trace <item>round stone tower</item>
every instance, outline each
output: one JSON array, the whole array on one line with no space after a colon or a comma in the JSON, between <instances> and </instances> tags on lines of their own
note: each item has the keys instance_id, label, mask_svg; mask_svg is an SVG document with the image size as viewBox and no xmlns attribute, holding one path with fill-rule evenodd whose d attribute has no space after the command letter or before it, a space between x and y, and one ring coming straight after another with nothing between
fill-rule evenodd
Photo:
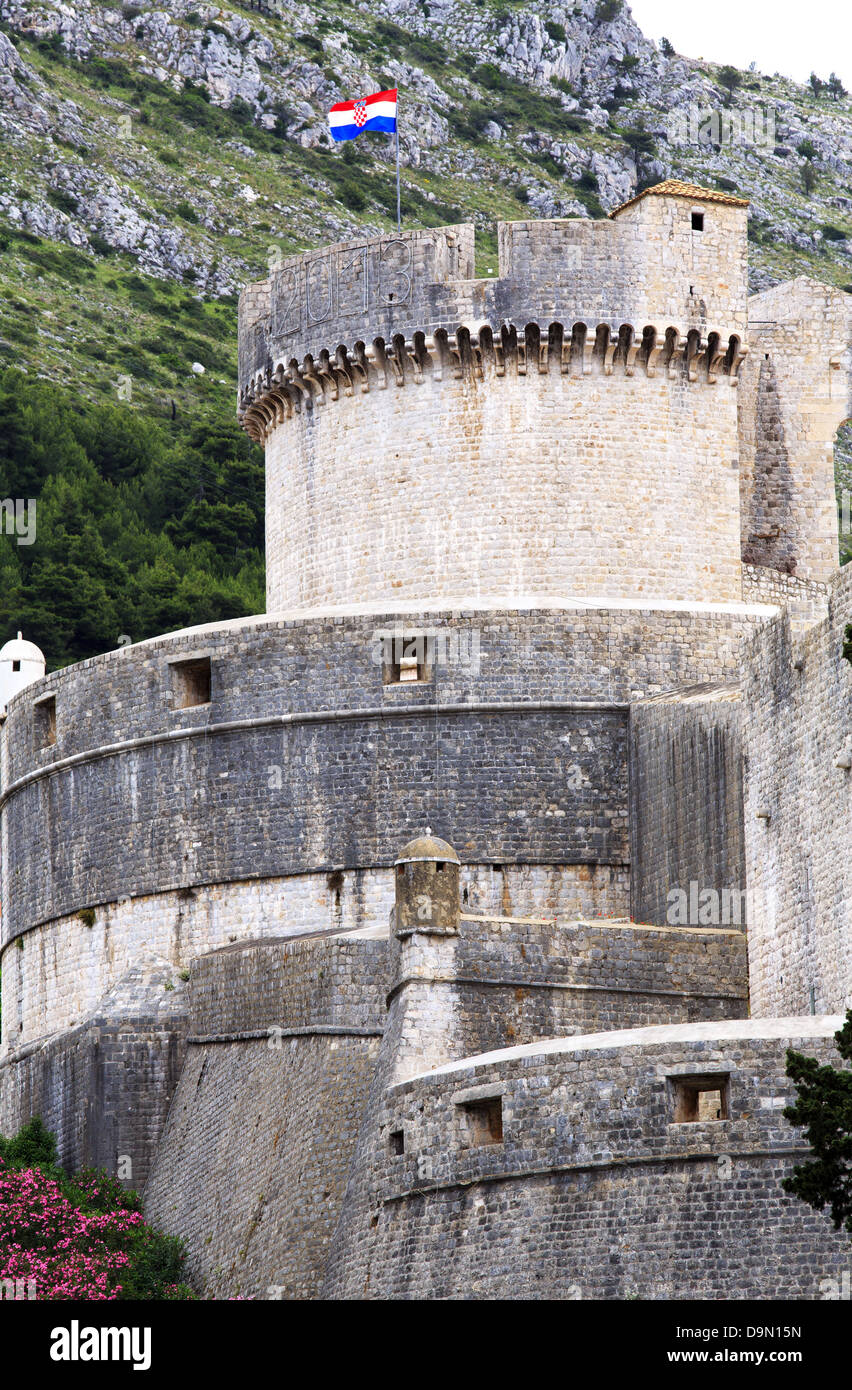
<instances>
[{"instance_id":1,"label":"round stone tower","mask_svg":"<svg viewBox=\"0 0 852 1390\"><path fill-rule=\"evenodd\" d=\"M646 192L604 221L519 222L499 226L499 279L474 280L472 226L409 231L387 239L338 245L288 261L270 279L243 292L240 313L241 412L248 431L267 447L267 611L406 601L443 605L587 597L738 601L741 597L736 386L746 330L746 202L672 181Z\"/></svg>"}]
</instances>

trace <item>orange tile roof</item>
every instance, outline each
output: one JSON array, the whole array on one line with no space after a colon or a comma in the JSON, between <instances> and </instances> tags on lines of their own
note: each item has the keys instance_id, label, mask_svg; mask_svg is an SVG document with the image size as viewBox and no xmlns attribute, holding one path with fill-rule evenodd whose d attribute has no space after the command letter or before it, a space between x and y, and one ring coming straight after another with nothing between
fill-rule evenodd
<instances>
[{"instance_id":1,"label":"orange tile roof","mask_svg":"<svg viewBox=\"0 0 852 1390\"><path fill-rule=\"evenodd\" d=\"M614 217L621 211L650 195L682 197L694 201L713 202L730 206L745 207L750 203L748 199L740 198L716 189L709 189L674 179L669 179L637 194L610 212L609 216Z\"/></svg>"}]
</instances>

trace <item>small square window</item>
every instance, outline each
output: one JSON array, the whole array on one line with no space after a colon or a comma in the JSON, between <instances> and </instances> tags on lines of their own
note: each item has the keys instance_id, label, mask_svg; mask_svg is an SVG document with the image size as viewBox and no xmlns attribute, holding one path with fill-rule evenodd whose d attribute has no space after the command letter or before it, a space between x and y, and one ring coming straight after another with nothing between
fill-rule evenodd
<instances>
[{"instance_id":1,"label":"small square window","mask_svg":"<svg viewBox=\"0 0 852 1390\"><path fill-rule=\"evenodd\" d=\"M56 741L56 703L55 696L50 695L37 702L33 708L33 742L35 750L55 745Z\"/></svg>"},{"instance_id":2,"label":"small square window","mask_svg":"<svg viewBox=\"0 0 852 1390\"><path fill-rule=\"evenodd\" d=\"M692 212L691 217L691 226L693 231L698 231L700 232L704 230L704 212Z\"/></svg>"},{"instance_id":3,"label":"small square window","mask_svg":"<svg viewBox=\"0 0 852 1390\"><path fill-rule=\"evenodd\" d=\"M431 666L429 658L429 641L425 634L410 634L403 636L396 635L391 645L392 659L383 665L383 684L388 685L402 685L427 682L431 679Z\"/></svg>"},{"instance_id":4,"label":"small square window","mask_svg":"<svg viewBox=\"0 0 852 1390\"><path fill-rule=\"evenodd\" d=\"M19 659L13 659L12 664L12 672L16 673L20 672L21 668L21 663Z\"/></svg>"},{"instance_id":5,"label":"small square window","mask_svg":"<svg viewBox=\"0 0 852 1390\"><path fill-rule=\"evenodd\" d=\"M503 1143L502 1096L496 1096L464 1103L459 1106L462 1124L462 1142L464 1147L473 1147Z\"/></svg>"},{"instance_id":6,"label":"small square window","mask_svg":"<svg viewBox=\"0 0 852 1390\"><path fill-rule=\"evenodd\" d=\"M701 1123L727 1120L729 1116L729 1075L709 1074L704 1076L694 1075L669 1078L673 1094L673 1123Z\"/></svg>"},{"instance_id":7,"label":"small square window","mask_svg":"<svg viewBox=\"0 0 852 1390\"><path fill-rule=\"evenodd\" d=\"M208 704L211 700L211 662L209 657L205 657L172 664L172 677L176 708L183 709Z\"/></svg>"},{"instance_id":8,"label":"small square window","mask_svg":"<svg viewBox=\"0 0 852 1390\"><path fill-rule=\"evenodd\" d=\"M405 1151L404 1130L395 1130L390 1133L389 1138L389 1146L391 1155L396 1156L403 1155Z\"/></svg>"}]
</instances>

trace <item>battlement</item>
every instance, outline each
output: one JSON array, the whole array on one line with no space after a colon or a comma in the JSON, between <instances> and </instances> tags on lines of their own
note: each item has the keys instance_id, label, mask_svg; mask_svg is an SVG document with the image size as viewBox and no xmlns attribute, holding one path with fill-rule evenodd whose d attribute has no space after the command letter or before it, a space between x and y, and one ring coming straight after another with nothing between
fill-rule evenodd
<instances>
[{"instance_id":1,"label":"battlement","mask_svg":"<svg viewBox=\"0 0 852 1390\"><path fill-rule=\"evenodd\" d=\"M282 263L265 282L247 287L240 303L239 413L247 432L267 447L267 608L300 610L393 599L441 601L566 594L734 601L741 600L736 391L747 348L746 203L715 191L673 182L648 191L608 218L499 223L496 277L474 278L474 229L468 225L417 230L315 250ZM612 536L615 499L625 513L616 546ZM639 437L655 455L650 468L635 453ZM705 518L700 534L685 530L699 513Z\"/></svg>"},{"instance_id":2,"label":"battlement","mask_svg":"<svg viewBox=\"0 0 852 1390\"><path fill-rule=\"evenodd\" d=\"M684 341L693 328L706 340L715 332L727 343L733 333L742 338L746 328L746 203L700 189L654 196L646 195L606 220L570 219L498 223L498 277L474 279L474 229L470 224L405 231L391 237L345 242L283 261L266 280L246 287L240 299L240 403L243 410L265 374L319 352L325 345L391 343L399 336L455 334L461 325L477 336L487 324L497 339L504 324L521 331L526 324L587 324L593 335L604 326L616 340L624 324L637 324L640 339L648 323L674 327Z\"/></svg>"}]
</instances>

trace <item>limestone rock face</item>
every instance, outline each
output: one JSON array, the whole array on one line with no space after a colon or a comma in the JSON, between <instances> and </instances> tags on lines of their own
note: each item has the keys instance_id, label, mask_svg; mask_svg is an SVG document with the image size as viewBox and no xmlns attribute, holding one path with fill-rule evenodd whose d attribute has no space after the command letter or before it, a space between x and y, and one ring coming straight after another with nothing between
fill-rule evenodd
<instances>
[{"instance_id":1,"label":"limestone rock face","mask_svg":"<svg viewBox=\"0 0 852 1390\"><path fill-rule=\"evenodd\" d=\"M228 177L237 158L256 158L250 126L280 136L284 170L301 167L302 152L330 149L326 112L335 100L393 84L402 91L400 157L417 182L409 219L438 222L460 185L513 192L538 217L601 217L644 185L673 176L735 190L751 200L754 229L752 289L763 290L796 270L843 283L852 281L852 240L844 236L852 208L852 138L847 98L817 100L784 78L745 72L732 96L721 88L714 65L677 55L667 58L622 4L612 18L599 18L599 0L518 6L498 13L471 0L441 0L425 9L419 0L392 0L379 16L371 6L331 5L323 26L307 3L250 12L187 0L129 3L115 9L91 0L0 0L0 136L13 152L7 181L0 189L0 215L35 233L85 249L105 245L133 255L147 274L193 281L206 295L232 294L258 267L235 232L252 241L239 191L247 171ZM357 163L366 167L357 195L310 171L284 181L280 197L264 192L253 223L306 244L378 232L395 210L383 193L393 178L393 142L376 139L358 145ZM186 157L164 166L146 128L146 102L159 84L165 94L201 92L215 110L230 112L236 137L196 141L193 123L179 126ZM141 85L118 94L104 71L115 63ZM712 121L734 120L733 134L714 138ZM188 201L196 213L195 223L174 212ZM30 64L31 43L52 61ZM482 206L476 218L484 231L494 220ZM805 192L807 163L816 171L816 185ZM56 202L57 191L75 197L76 207ZM95 101L77 101L81 81ZM217 187L208 165L220 156Z\"/></svg>"}]
</instances>

